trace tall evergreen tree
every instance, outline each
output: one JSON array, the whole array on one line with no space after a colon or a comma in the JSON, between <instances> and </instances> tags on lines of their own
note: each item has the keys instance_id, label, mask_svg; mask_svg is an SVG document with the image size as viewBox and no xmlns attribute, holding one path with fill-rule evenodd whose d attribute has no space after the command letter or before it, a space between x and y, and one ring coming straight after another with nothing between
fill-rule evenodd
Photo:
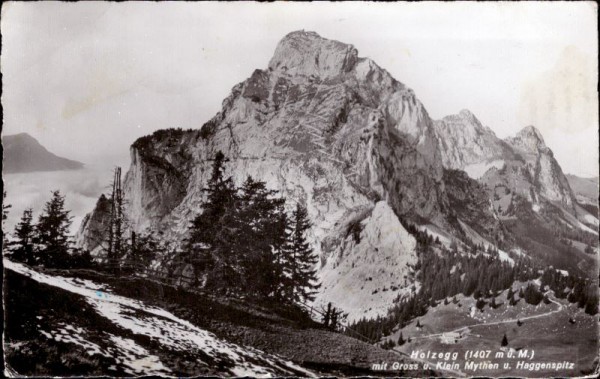
<instances>
[{"instance_id":1,"label":"tall evergreen tree","mask_svg":"<svg viewBox=\"0 0 600 379\"><path fill-rule=\"evenodd\" d=\"M128 271L141 273L145 271L156 257L164 253L165 249L158 239L153 235L155 234L151 231L137 236L136 232L131 232L130 243L125 261L125 265Z\"/></svg>"},{"instance_id":2,"label":"tall evergreen tree","mask_svg":"<svg viewBox=\"0 0 600 379\"><path fill-rule=\"evenodd\" d=\"M289 281L288 292L289 299L294 302L301 302L312 301L317 290L320 286L317 279L315 266L318 261L318 257L314 253L307 240L306 233L311 227L306 208L299 203L294 211L290 220L288 239L284 249L286 265L286 269Z\"/></svg>"},{"instance_id":3,"label":"tall evergreen tree","mask_svg":"<svg viewBox=\"0 0 600 379\"><path fill-rule=\"evenodd\" d=\"M330 326L332 314L332 304L330 301L327 305L327 308L322 311L325 311L321 313L323 313L322 321L325 326L328 327Z\"/></svg>"},{"instance_id":4,"label":"tall evergreen tree","mask_svg":"<svg viewBox=\"0 0 600 379\"><path fill-rule=\"evenodd\" d=\"M22 217L20 221L15 228L14 234L15 240L11 244L12 257L17 261L25 263L29 265L35 265L34 246L34 235L35 227L32 221L33 217L31 208L24 210Z\"/></svg>"},{"instance_id":5,"label":"tall evergreen tree","mask_svg":"<svg viewBox=\"0 0 600 379\"><path fill-rule=\"evenodd\" d=\"M400 346L404 345L406 341L403 338L403 336L401 332L398 340L397 345Z\"/></svg>"},{"instance_id":6,"label":"tall evergreen tree","mask_svg":"<svg viewBox=\"0 0 600 379\"><path fill-rule=\"evenodd\" d=\"M67 263L69 257L68 253L71 243L68 232L72 222L70 212L64 208L65 197L57 190L52 192L52 198L46 203L36 226L36 236L39 247L37 251L38 256L36 261L47 267L59 267Z\"/></svg>"},{"instance_id":7,"label":"tall evergreen tree","mask_svg":"<svg viewBox=\"0 0 600 379\"><path fill-rule=\"evenodd\" d=\"M282 247L286 241L285 227L286 229L285 199L279 197L277 191L266 189L266 182L256 181L249 176L240 189L238 211L238 231L237 246L234 246L235 252L240 255L242 274L247 292L263 297L280 295L280 284L283 280Z\"/></svg>"},{"instance_id":8,"label":"tall evergreen tree","mask_svg":"<svg viewBox=\"0 0 600 379\"><path fill-rule=\"evenodd\" d=\"M215 156L213 163L213 170L207 186L204 190L207 194L207 199L203 206L203 210L193 221L190 227L190 235L187 241L187 249L190 253L190 262L194 268L197 283L201 274L205 274L207 286L215 288L236 288L239 283L238 279L239 263L233 249L238 233L236 226L237 216L236 212L237 194L231 178L224 179L224 167L225 157L220 150Z\"/></svg>"}]
</instances>

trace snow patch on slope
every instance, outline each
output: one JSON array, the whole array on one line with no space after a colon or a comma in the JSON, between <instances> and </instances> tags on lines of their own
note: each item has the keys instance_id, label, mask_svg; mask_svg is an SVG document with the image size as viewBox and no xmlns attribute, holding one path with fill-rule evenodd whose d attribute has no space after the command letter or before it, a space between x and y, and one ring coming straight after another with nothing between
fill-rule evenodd
<instances>
[{"instance_id":1,"label":"snow patch on slope","mask_svg":"<svg viewBox=\"0 0 600 379\"><path fill-rule=\"evenodd\" d=\"M133 340L113 335L111 335L110 339L119 350L121 357L116 358L117 363L121 363L128 367L125 371L132 375L159 375L171 372L166 368L157 356L150 354L147 350L140 346Z\"/></svg>"},{"instance_id":2,"label":"snow patch on slope","mask_svg":"<svg viewBox=\"0 0 600 379\"><path fill-rule=\"evenodd\" d=\"M294 375L298 373L311 377L315 375L290 362L256 349L239 346L219 339L214 334L199 328L161 308L149 306L140 301L98 290L101 286L89 281L49 275L35 271L21 264L4 259L4 267L39 282L83 296L100 314L119 326L132 331L137 334L145 335L159 341L162 346L176 351L195 352L199 355L207 355L218 364L225 363L225 368L232 376L246 376L263 377L280 376L282 372ZM122 355L124 362L137 374L141 374L135 369L146 368L151 362L159 364L158 358L154 359L150 354L141 354L143 348L128 340L116 336L111 339ZM66 342L82 341L73 335ZM143 371L144 374L150 375L154 373ZM162 365L153 368L162 370ZM88 346L89 351L93 351L92 346ZM83 287L86 283L90 287ZM233 367L226 367L231 363Z\"/></svg>"},{"instance_id":3,"label":"snow patch on slope","mask_svg":"<svg viewBox=\"0 0 600 379\"><path fill-rule=\"evenodd\" d=\"M515 262L514 261L507 253L503 251L498 249L498 251L499 259L502 261L508 262L512 265L514 265Z\"/></svg>"}]
</instances>

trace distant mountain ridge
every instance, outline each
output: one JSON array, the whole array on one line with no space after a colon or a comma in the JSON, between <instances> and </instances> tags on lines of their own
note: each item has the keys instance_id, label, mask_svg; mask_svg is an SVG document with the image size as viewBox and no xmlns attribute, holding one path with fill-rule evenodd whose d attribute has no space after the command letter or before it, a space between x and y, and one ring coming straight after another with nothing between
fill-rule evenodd
<instances>
[{"instance_id":1,"label":"distant mountain ridge","mask_svg":"<svg viewBox=\"0 0 600 379\"><path fill-rule=\"evenodd\" d=\"M564 174L552 151L545 143L541 132L533 126L526 126L513 136L500 140L490 128L483 126L471 112L464 110L457 115L446 116L442 120L434 121L436 138L445 168L463 170L484 187L495 216L509 229L509 236L515 239L515 249L523 249L530 255L535 255L546 264L560 265L571 272L583 266L575 267L568 262L565 251L561 251L560 243L552 236L576 230L598 236L598 184L581 178L569 177Z\"/></svg>"},{"instance_id":2,"label":"distant mountain ridge","mask_svg":"<svg viewBox=\"0 0 600 379\"><path fill-rule=\"evenodd\" d=\"M2 137L3 152L3 173L22 173L44 171L52 171L75 170L83 168L84 164L80 162L60 157L50 152L33 137L25 132L13 135L7 135Z\"/></svg>"},{"instance_id":3,"label":"distant mountain ridge","mask_svg":"<svg viewBox=\"0 0 600 379\"><path fill-rule=\"evenodd\" d=\"M574 175L567 174L566 177L578 202L579 203L592 214L596 215L598 214L599 196L599 177L585 178Z\"/></svg>"},{"instance_id":4,"label":"distant mountain ridge","mask_svg":"<svg viewBox=\"0 0 600 379\"><path fill-rule=\"evenodd\" d=\"M471 112L464 110L457 115L446 116L441 120L434 122L438 144L446 168L463 170L473 178L493 188L500 186L509 188L537 205L541 196L550 201L559 203L573 214L576 201L568 181L550 149L545 145L542 135L534 126L528 126L519 131L514 137L509 137L503 140L497 137L491 129L482 125Z\"/></svg>"}]
</instances>

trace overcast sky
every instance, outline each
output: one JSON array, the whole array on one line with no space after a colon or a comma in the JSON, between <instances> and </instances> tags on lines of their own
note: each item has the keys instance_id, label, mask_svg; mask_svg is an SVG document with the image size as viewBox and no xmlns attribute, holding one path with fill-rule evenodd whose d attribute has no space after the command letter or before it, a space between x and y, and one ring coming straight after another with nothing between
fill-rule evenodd
<instances>
[{"instance_id":1,"label":"overcast sky","mask_svg":"<svg viewBox=\"0 0 600 379\"><path fill-rule=\"evenodd\" d=\"M586 176L598 176L597 46L596 3L323 3L319 4L195 3L28 2L3 4L1 17L4 126L3 134L28 132L56 154L90 163L100 159L122 164L128 163L128 146L138 137L166 127L198 128L216 113L232 87L249 76L255 68L266 68L278 41L289 32L302 29L315 31L325 37L353 44L362 56L370 57L400 81L413 88L433 119L468 109L503 138L528 125L536 125L566 172Z\"/></svg>"}]
</instances>

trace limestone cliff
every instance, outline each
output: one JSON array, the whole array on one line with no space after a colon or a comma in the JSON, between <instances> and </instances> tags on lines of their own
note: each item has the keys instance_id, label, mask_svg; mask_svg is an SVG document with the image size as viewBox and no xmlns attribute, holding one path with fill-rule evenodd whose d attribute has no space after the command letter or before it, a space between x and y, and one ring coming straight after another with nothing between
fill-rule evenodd
<instances>
[{"instance_id":1,"label":"limestone cliff","mask_svg":"<svg viewBox=\"0 0 600 379\"><path fill-rule=\"evenodd\" d=\"M542 198L559 205L572 214L576 213L573 193L560 166L553 156L552 151L546 146L539 130L532 126L525 127L515 136L500 140L491 129L482 125L474 115L466 109L455 115L451 115L434 122L436 138L445 168L464 170L468 175L490 187L490 197L497 199L500 195L495 192L498 187L506 188L511 192L522 196L534 205L539 205ZM504 204L505 211L509 204Z\"/></svg>"},{"instance_id":2,"label":"limestone cliff","mask_svg":"<svg viewBox=\"0 0 600 379\"><path fill-rule=\"evenodd\" d=\"M138 231L159 230L170 239L180 241L185 237L191 220L201 212L213 158L218 150L227 157L226 172L239 185L248 175L267 182L268 187L279 191L292 204L296 201L306 204L313 227L310 237L314 247L321 257L320 272L325 284L318 298L319 302L334 301L344 302L342 293L364 295L372 286L389 289L386 296L364 306L352 305L352 312L359 315L371 308L384 313L390 301L407 282L410 264L415 262L415 241L402 227L399 220L436 225L451 232L453 225L448 218L451 213L445 190L444 173L433 122L413 92L368 58L361 58L353 46L325 39L312 32L292 32L280 41L267 69L255 70L251 77L235 86L223 103L221 111L198 130L162 130L136 141L131 148L132 163L124 181L127 215L132 228ZM350 284L366 275L365 267L353 269L351 262L368 262L373 282L363 289L349 288ZM359 234L362 242L349 241L346 232L358 219L364 228ZM93 229L89 222L83 225L80 238L94 248L90 237ZM395 278L395 289L388 288L390 277Z\"/></svg>"}]
</instances>

